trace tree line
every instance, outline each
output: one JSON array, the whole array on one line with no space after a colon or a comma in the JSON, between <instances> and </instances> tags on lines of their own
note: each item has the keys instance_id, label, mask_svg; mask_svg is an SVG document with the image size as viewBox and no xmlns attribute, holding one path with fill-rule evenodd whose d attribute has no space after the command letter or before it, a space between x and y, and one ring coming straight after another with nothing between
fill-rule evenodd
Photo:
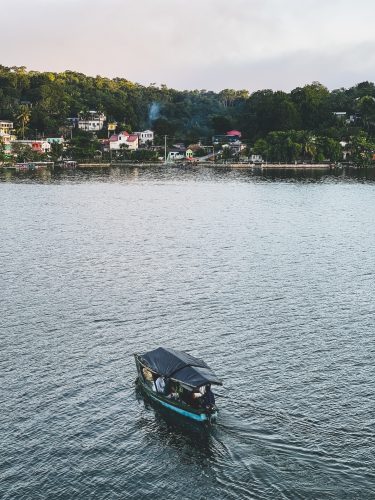
<instances>
[{"instance_id":1,"label":"tree line","mask_svg":"<svg viewBox=\"0 0 375 500\"><path fill-rule=\"evenodd\" d=\"M71 70L60 73L29 71L24 67L12 67L0 66L0 119L8 119L15 123L19 137L34 138L39 135L54 135L69 134L67 118L92 110L104 112L109 122L116 121L119 127L130 131L152 128L157 135L156 141L162 143L162 136L167 135L175 141L190 143L200 141L209 143L212 134L222 134L233 128L241 130L244 140L254 152L265 155L270 161L292 161L297 158L314 161L323 158L335 161L340 156L339 141L350 143L352 152L362 147L367 152L372 151L375 138L375 86L373 82L362 82L348 89L342 88L331 91L317 81L289 92L262 90L251 93L246 90L227 89L217 92L202 89L181 91L154 84L146 86L120 78L91 77ZM107 133L104 129L98 137L105 137ZM334 115L338 112L346 112L346 116Z\"/></svg>"}]
</instances>

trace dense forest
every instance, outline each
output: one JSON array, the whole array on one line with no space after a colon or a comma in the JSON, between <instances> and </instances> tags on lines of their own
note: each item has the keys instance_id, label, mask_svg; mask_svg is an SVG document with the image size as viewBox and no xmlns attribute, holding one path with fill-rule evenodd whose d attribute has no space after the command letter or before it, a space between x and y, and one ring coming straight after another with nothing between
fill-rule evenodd
<instances>
[{"instance_id":1,"label":"dense forest","mask_svg":"<svg viewBox=\"0 0 375 500\"><path fill-rule=\"evenodd\" d=\"M270 161L291 160L298 157L313 158L319 156L335 160L340 156L339 141L350 142L354 155L356 147L361 155L365 150L368 157L372 153L375 134L375 85L371 82L362 82L348 89L341 88L331 91L317 82L287 92L268 90L254 91L226 89L216 93L208 90L181 91L153 84L145 86L120 78L91 77L77 72L67 71L60 73L27 71L25 67L10 67L0 66L0 119L11 120L23 136L33 138L38 134L55 135L67 132L67 119L89 110L103 111L109 121L116 121L121 129L140 130L151 127L160 138L165 134L175 141L208 143L214 133L219 134L233 128L241 130L244 140L253 151L269 156ZM346 116L333 114L346 111Z\"/></svg>"}]
</instances>

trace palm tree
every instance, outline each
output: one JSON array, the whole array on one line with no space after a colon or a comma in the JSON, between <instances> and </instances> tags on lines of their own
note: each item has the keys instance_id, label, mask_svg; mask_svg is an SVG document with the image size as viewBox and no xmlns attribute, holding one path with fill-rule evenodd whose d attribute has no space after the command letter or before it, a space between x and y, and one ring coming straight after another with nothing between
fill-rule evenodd
<instances>
[{"instance_id":1,"label":"palm tree","mask_svg":"<svg viewBox=\"0 0 375 500\"><path fill-rule=\"evenodd\" d=\"M316 156L316 149L315 138L310 132L306 132L302 134L301 141L303 157L306 158L306 156L311 158L313 161L315 154Z\"/></svg>"},{"instance_id":2,"label":"palm tree","mask_svg":"<svg viewBox=\"0 0 375 500\"><path fill-rule=\"evenodd\" d=\"M17 117L17 121L18 120L21 126L22 132L22 137L24 140L25 132L25 128L28 124L30 121L31 114L29 109L28 107L23 105L24 106L20 106L19 111L20 109L20 113Z\"/></svg>"}]
</instances>

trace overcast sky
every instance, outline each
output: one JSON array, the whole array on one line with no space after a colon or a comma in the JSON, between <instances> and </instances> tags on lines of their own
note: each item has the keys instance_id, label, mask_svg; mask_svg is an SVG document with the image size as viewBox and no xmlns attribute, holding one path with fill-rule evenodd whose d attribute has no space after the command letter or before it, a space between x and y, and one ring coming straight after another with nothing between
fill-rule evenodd
<instances>
[{"instance_id":1,"label":"overcast sky","mask_svg":"<svg viewBox=\"0 0 375 500\"><path fill-rule=\"evenodd\" d=\"M58 71L67 69L76 70L90 75L117 76L147 85L153 82L175 88L220 90L224 88L247 89L251 91L267 88L287 90L317 80L331 88L348 87L365 80L375 81L375 0L130 0L0 0L1 12L0 43L0 64L8 66L25 65L28 69Z\"/></svg>"}]
</instances>

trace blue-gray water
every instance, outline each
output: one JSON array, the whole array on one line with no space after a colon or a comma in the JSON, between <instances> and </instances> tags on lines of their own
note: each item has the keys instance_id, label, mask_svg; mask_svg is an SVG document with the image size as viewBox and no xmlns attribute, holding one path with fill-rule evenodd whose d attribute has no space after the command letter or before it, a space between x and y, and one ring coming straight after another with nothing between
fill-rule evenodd
<instances>
[{"instance_id":1,"label":"blue-gray water","mask_svg":"<svg viewBox=\"0 0 375 500\"><path fill-rule=\"evenodd\" d=\"M241 172L217 172L151 171L134 169L101 174L70 174L58 178L14 179L0 183L0 341L0 498L9 499L369 499L375 498L375 371L374 367L375 257L375 183L338 176L286 181L263 178ZM135 393L133 354L161 345L184 349L205 359L225 381L218 400L220 412L218 423L206 434L159 413Z\"/></svg>"}]
</instances>

